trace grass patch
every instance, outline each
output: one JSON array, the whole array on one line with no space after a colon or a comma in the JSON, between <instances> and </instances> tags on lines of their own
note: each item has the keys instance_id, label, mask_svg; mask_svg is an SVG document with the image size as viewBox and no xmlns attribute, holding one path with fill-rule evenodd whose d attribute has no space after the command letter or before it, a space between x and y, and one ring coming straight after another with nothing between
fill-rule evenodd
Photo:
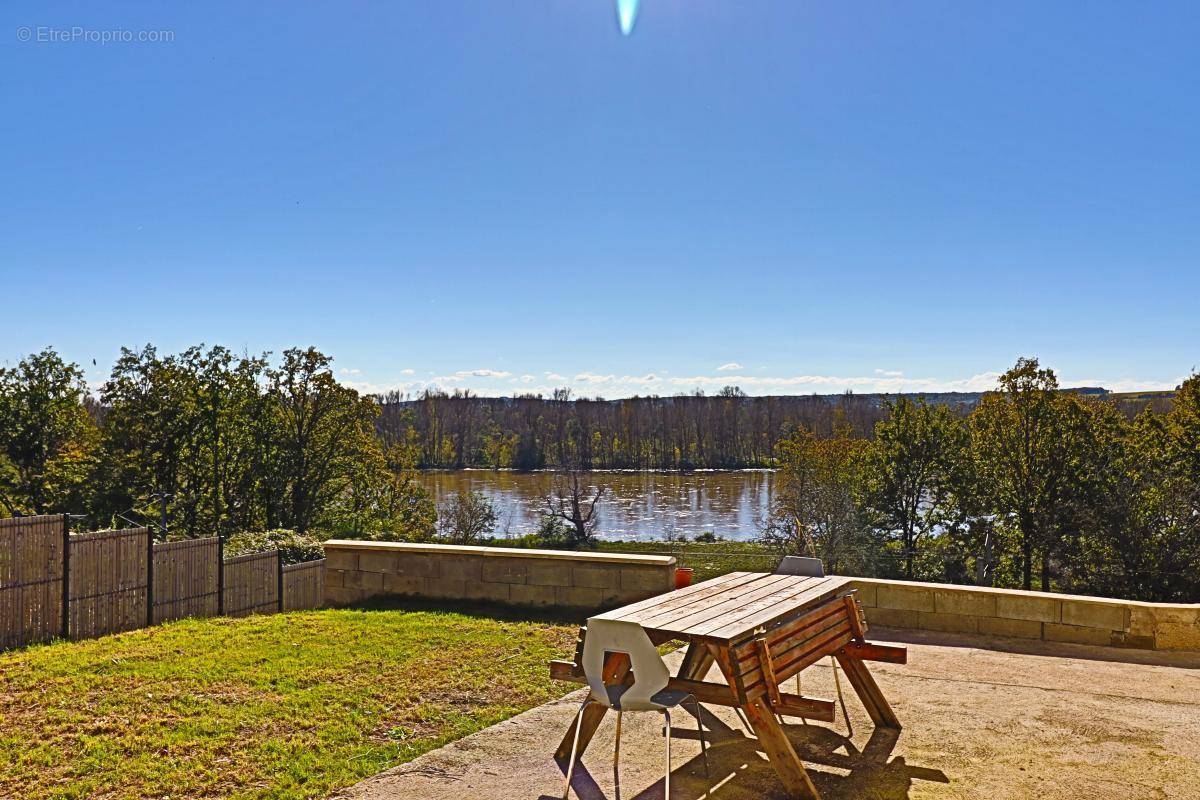
<instances>
[{"instance_id":1,"label":"grass patch","mask_svg":"<svg viewBox=\"0 0 1200 800\"><path fill-rule=\"evenodd\" d=\"M317 798L558 696L571 687L548 680L547 661L571 653L578 623L555 618L531 619L462 607L452 612L414 603L390 603L349 610L324 610L235 619L187 620L85 642L60 642L0 655L0 797L79 798Z\"/></svg>"},{"instance_id":2,"label":"grass patch","mask_svg":"<svg viewBox=\"0 0 1200 800\"><path fill-rule=\"evenodd\" d=\"M691 568L695 571L694 581L698 582L729 573L739 571L772 572L781 560L781 553L760 543L727 541L674 543L670 542L637 542L601 541L596 549L604 552L670 555L677 557L678 566Z\"/></svg>"}]
</instances>

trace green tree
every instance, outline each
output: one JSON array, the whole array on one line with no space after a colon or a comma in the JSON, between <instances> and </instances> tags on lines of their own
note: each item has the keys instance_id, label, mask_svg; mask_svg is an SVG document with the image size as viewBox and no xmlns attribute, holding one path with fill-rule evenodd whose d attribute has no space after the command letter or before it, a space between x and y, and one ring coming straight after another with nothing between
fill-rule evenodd
<instances>
[{"instance_id":1,"label":"green tree","mask_svg":"<svg viewBox=\"0 0 1200 800\"><path fill-rule=\"evenodd\" d=\"M901 396L897 401L887 403L888 416L876 424L875 437L868 450L864 466L865 502L876 527L900 542L905 578L914 579L914 566L921 543L935 532L941 517L940 511L949 491L955 457L966 438L964 423L946 405L929 405L922 397L916 401Z\"/></svg>"},{"instance_id":2,"label":"green tree","mask_svg":"<svg viewBox=\"0 0 1200 800\"><path fill-rule=\"evenodd\" d=\"M853 438L848 423L837 423L832 438L820 439L807 429L799 428L777 445L778 468L773 489L773 504L762 532L763 540L785 552L821 558L830 572L869 572L877 548L860 502L864 466L869 445L866 440Z\"/></svg>"},{"instance_id":3,"label":"green tree","mask_svg":"<svg viewBox=\"0 0 1200 800\"><path fill-rule=\"evenodd\" d=\"M52 348L29 355L11 369L0 369L0 452L5 457L0 466L0 500L10 513L31 512L35 514L83 511L73 503L84 502L79 496L79 489L91 468L95 445L95 427L82 402L88 392L78 365L65 362Z\"/></svg>"},{"instance_id":4,"label":"green tree","mask_svg":"<svg viewBox=\"0 0 1200 800\"><path fill-rule=\"evenodd\" d=\"M482 493L469 491L456 493L442 502L438 509L438 530L441 537L454 544L473 544L494 531L498 520L498 515L490 499Z\"/></svg>"}]
</instances>

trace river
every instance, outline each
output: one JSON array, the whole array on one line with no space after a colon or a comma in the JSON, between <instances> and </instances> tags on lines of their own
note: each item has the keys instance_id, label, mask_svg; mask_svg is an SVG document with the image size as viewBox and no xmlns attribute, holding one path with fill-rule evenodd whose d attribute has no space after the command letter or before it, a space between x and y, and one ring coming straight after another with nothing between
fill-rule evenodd
<instances>
[{"instance_id":1,"label":"river","mask_svg":"<svg viewBox=\"0 0 1200 800\"><path fill-rule=\"evenodd\" d=\"M665 473L661 472L593 472L587 476L592 485L606 487L598 511L598 536L603 539L654 541L683 535L690 539L707 531L729 540L747 540L758 536L759 522L769 508L773 475L770 471L749 470L732 472ZM459 491L479 491L491 499L500 517L496 536L513 536L536 531L545 505L543 498L553 479L552 473L520 473L508 471L468 470L422 473L421 479L437 501Z\"/></svg>"}]
</instances>

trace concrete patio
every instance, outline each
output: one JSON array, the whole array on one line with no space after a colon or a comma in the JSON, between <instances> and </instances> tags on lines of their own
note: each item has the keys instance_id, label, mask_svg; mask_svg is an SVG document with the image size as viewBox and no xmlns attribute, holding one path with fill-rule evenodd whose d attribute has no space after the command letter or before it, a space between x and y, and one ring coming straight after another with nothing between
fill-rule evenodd
<instances>
[{"instance_id":1,"label":"concrete patio","mask_svg":"<svg viewBox=\"0 0 1200 800\"><path fill-rule=\"evenodd\" d=\"M1200 798L1200 654L1129 651L1115 648L987 638L977 636L874 629L871 639L909 645L908 665L873 664L871 668L906 728L898 734L874 730L852 691L847 694L852 735L840 713L834 725L786 719L788 733L824 798L935 798L1139 800ZM578 690L557 701L537 708L351 787L337 797L356 800L462 800L466 798L540 799L562 797L563 769L551 756L584 694ZM731 708L705 708L712 778L706 780L693 716L678 711L673 745L672 797L678 800L708 797L732 800L784 797L774 772ZM571 797L594 800L662 798L663 791L663 739L658 715L627 715L622 736L620 787L615 785L612 767L613 725L610 713L576 771ZM803 673L805 694L829 698L836 696L827 661Z\"/></svg>"}]
</instances>

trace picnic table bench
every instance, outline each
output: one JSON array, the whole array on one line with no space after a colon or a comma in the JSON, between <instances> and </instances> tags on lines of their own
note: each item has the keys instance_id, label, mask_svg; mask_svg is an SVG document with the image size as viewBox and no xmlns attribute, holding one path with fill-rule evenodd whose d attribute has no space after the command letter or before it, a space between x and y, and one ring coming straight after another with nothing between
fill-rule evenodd
<instances>
[{"instance_id":1,"label":"picnic table bench","mask_svg":"<svg viewBox=\"0 0 1200 800\"><path fill-rule=\"evenodd\" d=\"M850 577L817 577L737 572L597 615L601 618L638 622L657 645L676 640L688 643L678 674L672 678L667 688L691 693L699 702L740 708L791 797L818 799L819 795L778 720L779 715L833 722L835 709L834 702L782 691L781 684L826 656L834 656L877 727L900 728L899 721L868 670L865 661L906 663L906 648L867 643L865 619ZM586 682L580 660L587 627L581 628L574 661L551 661L551 677L565 681ZM586 748L608 709L601 705L590 705L580 717L579 754ZM627 655L608 653L604 665L605 683L616 684L632 681ZM568 758L575 733L574 722L555 753L560 760ZM703 680L715 662L727 683Z\"/></svg>"}]
</instances>

